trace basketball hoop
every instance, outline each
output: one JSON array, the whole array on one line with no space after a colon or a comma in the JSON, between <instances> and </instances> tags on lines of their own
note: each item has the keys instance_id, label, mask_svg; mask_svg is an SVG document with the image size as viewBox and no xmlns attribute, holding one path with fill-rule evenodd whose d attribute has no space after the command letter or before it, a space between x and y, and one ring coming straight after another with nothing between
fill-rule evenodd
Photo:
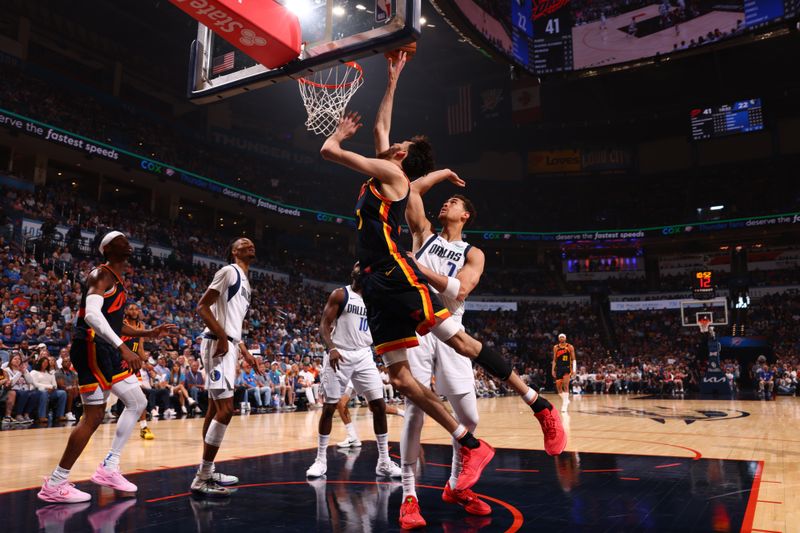
<instances>
[{"instance_id":1,"label":"basketball hoop","mask_svg":"<svg viewBox=\"0 0 800 533\"><path fill-rule=\"evenodd\" d=\"M356 62L346 62L326 70L315 72L298 79L298 83L302 99L308 115L308 119L305 124L308 130L328 137L335 131L349 101L363 83L363 70Z\"/></svg>"},{"instance_id":2,"label":"basketball hoop","mask_svg":"<svg viewBox=\"0 0 800 533\"><path fill-rule=\"evenodd\" d=\"M697 322L701 333L708 333L710 325L711 325L711 320L707 318L700 318Z\"/></svg>"}]
</instances>

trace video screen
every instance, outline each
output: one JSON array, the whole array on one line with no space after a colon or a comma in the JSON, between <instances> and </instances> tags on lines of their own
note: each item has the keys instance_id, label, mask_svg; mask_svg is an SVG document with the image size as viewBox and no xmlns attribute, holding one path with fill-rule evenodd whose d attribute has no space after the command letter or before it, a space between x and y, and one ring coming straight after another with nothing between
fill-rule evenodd
<instances>
[{"instance_id":1,"label":"video screen","mask_svg":"<svg viewBox=\"0 0 800 533\"><path fill-rule=\"evenodd\" d=\"M798 0L457 0L453 1L470 22L493 46L534 75L603 67L702 46L730 38L777 21L798 16Z\"/></svg>"},{"instance_id":2,"label":"video screen","mask_svg":"<svg viewBox=\"0 0 800 533\"><path fill-rule=\"evenodd\" d=\"M696 108L691 110L690 114L692 138L696 140L702 140L716 138L741 133L763 130L764 126L761 98L755 98L717 106L716 107Z\"/></svg>"}]
</instances>

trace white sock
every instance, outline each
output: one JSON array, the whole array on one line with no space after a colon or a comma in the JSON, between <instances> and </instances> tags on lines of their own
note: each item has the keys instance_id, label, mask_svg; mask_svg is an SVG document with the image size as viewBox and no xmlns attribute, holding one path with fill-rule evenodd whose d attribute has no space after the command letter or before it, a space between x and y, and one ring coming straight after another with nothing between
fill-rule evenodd
<instances>
[{"instance_id":1,"label":"white sock","mask_svg":"<svg viewBox=\"0 0 800 533\"><path fill-rule=\"evenodd\" d=\"M522 397L526 404L530 405L534 403L538 397L538 393L530 387L528 390Z\"/></svg>"},{"instance_id":2,"label":"white sock","mask_svg":"<svg viewBox=\"0 0 800 533\"><path fill-rule=\"evenodd\" d=\"M348 437L352 440L359 440L356 430L353 423L352 422L344 425L347 432Z\"/></svg>"},{"instance_id":3,"label":"white sock","mask_svg":"<svg viewBox=\"0 0 800 533\"><path fill-rule=\"evenodd\" d=\"M327 464L327 449L330 437L330 435L326 435L318 434L318 447L316 460L324 464Z\"/></svg>"},{"instance_id":4,"label":"white sock","mask_svg":"<svg viewBox=\"0 0 800 533\"><path fill-rule=\"evenodd\" d=\"M47 482L48 486L53 487L62 483L68 480L70 472L70 470L57 466L52 473Z\"/></svg>"},{"instance_id":5,"label":"white sock","mask_svg":"<svg viewBox=\"0 0 800 533\"><path fill-rule=\"evenodd\" d=\"M118 450L111 449L107 455L103 462L103 467L108 471L113 472L119 470L120 454Z\"/></svg>"},{"instance_id":6,"label":"white sock","mask_svg":"<svg viewBox=\"0 0 800 533\"><path fill-rule=\"evenodd\" d=\"M140 428L143 429L149 427L147 426L147 422L146 420L142 420L141 422L140 420Z\"/></svg>"},{"instance_id":7,"label":"white sock","mask_svg":"<svg viewBox=\"0 0 800 533\"><path fill-rule=\"evenodd\" d=\"M200 465L197 473L198 477L202 479L206 479L210 478L214 471L214 462L212 461L201 460L201 464Z\"/></svg>"},{"instance_id":8,"label":"white sock","mask_svg":"<svg viewBox=\"0 0 800 533\"><path fill-rule=\"evenodd\" d=\"M380 434L381 435L376 434L376 440L379 456L378 462L387 462L390 460L388 450L388 433Z\"/></svg>"},{"instance_id":9,"label":"white sock","mask_svg":"<svg viewBox=\"0 0 800 533\"><path fill-rule=\"evenodd\" d=\"M464 437L468 431L464 425L460 424L459 424L456 429L452 432L452 436L457 440Z\"/></svg>"},{"instance_id":10,"label":"white sock","mask_svg":"<svg viewBox=\"0 0 800 533\"><path fill-rule=\"evenodd\" d=\"M404 417L405 415L405 410L398 408L397 411L397 416Z\"/></svg>"},{"instance_id":11,"label":"white sock","mask_svg":"<svg viewBox=\"0 0 800 533\"><path fill-rule=\"evenodd\" d=\"M409 496L414 496L416 499L415 480L414 464L402 464L402 469L403 501Z\"/></svg>"}]
</instances>

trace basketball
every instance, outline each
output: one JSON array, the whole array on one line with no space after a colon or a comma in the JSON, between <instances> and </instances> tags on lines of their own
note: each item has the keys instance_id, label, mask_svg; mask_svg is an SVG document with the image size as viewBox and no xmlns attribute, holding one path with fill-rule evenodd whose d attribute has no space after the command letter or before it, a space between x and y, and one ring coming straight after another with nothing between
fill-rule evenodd
<instances>
[{"instance_id":1,"label":"basketball","mask_svg":"<svg viewBox=\"0 0 800 533\"><path fill-rule=\"evenodd\" d=\"M394 50L387 52L384 54L387 59L392 59L392 61L398 61L400 52L406 52L407 60L412 59L416 52L417 47L416 42L413 42L402 46Z\"/></svg>"}]
</instances>

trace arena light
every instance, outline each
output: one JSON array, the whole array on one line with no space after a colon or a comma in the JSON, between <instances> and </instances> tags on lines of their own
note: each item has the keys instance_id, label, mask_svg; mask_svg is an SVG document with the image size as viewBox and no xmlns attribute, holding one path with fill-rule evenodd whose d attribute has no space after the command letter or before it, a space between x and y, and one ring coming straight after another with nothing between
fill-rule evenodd
<instances>
[{"instance_id":1,"label":"arena light","mask_svg":"<svg viewBox=\"0 0 800 533\"><path fill-rule=\"evenodd\" d=\"M361 4L356 4L355 8L360 11L364 11L367 9L366 6L365 6Z\"/></svg>"},{"instance_id":2,"label":"arena light","mask_svg":"<svg viewBox=\"0 0 800 533\"><path fill-rule=\"evenodd\" d=\"M291 12L301 18L309 14L313 7L313 5L307 0L286 0L285 7Z\"/></svg>"},{"instance_id":3,"label":"arena light","mask_svg":"<svg viewBox=\"0 0 800 533\"><path fill-rule=\"evenodd\" d=\"M333 15L337 16L341 16L345 15L346 11L345 11L344 7L338 5L333 7L332 11Z\"/></svg>"},{"instance_id":4,"label":"arena light","mask_svg":"<svg viewBox=\"0 0 800 533\"><path fill-rule=\"evenodd\" d=\"M717 211L722 210L724 209L724 205L713 205L715 206L710 206L709 209L711 211Z\"/></svg>"},{"instance_id":5,"label":"arena light","mask_svg":"<svg viewBox=\"0 0 800 533\"><path fill-rule=\"evenodd\" d=\"M427 22L426 18L422 17L420 19L420 25L422 26L424 26L428 23Z\"/></svg>"}]
</instances>

